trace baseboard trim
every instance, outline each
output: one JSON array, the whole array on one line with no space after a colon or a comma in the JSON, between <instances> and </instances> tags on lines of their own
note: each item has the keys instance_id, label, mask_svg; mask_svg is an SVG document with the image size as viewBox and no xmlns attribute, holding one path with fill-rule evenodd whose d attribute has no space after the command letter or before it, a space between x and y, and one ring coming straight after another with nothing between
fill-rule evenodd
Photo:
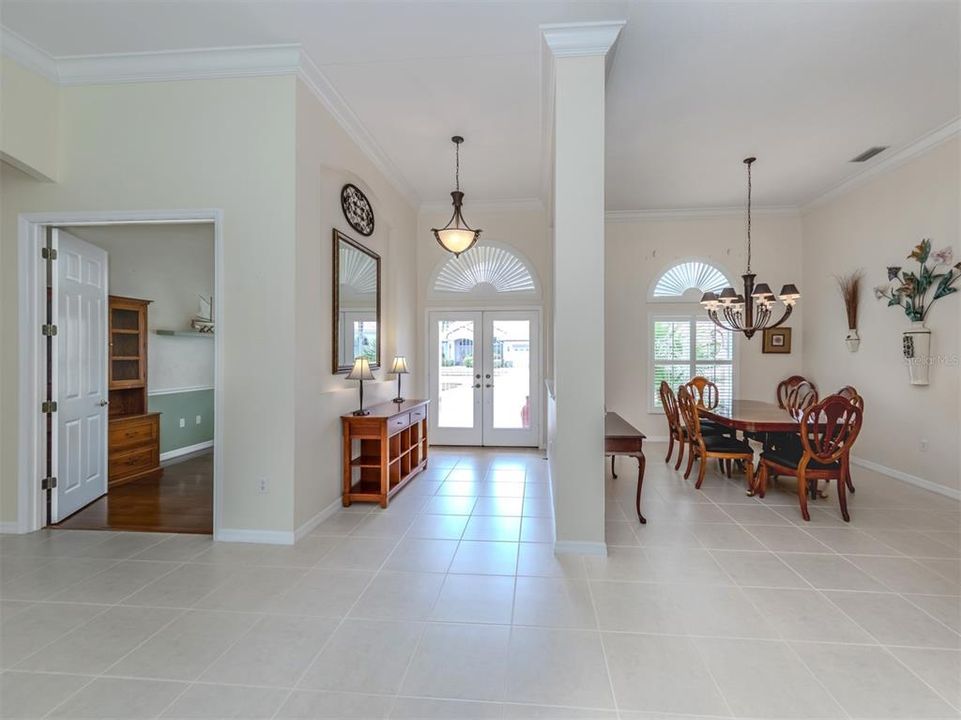
<instances>
[{"instance_id":1,"label":"baseboard trim","mask_svg":"<svg viewBox=\"0 0 961 720\"><path fill-rule=\"evenodd\" d=\"M221 529L214 532L214 540L220 542L252 543L276 545L294 545L294 531L283 531L240 529Z\"/></svg>"},{"instance_id":2,"label":"baseboard trim","mask_svg":"<svg viewBox=\"0 0 961 720\"><path fill-rule=\"evenodd\" d=\"M866 468L915 486L953 499L961 501L961 490L950 488L914 475L898 470L858 457L852 456L851 461L854 465Z\"/></svg>"},{"instance_id":3,"label":"baseboard trim","mask_svg":"<svg viewBox=\"0 0 961 720\"><path fill-rule=\"evenodd\" d=\"M605 556L608 555L606 542L571 541L561 540L555 540L554 545L554 550L555 554L575 554L595 556Z\"/></svg>"},{"instance_id":4,"label":"baseboard trim","mask_svg":"<svg viewBox=\"0 0 961 720\"><path fill-rule=\"evenodd\" d=\"M294 532L294 542L298 541L310 533L323 522L335 514L342 506L342 501L339 497L326 507L300 526Z\"/></svg>"},{"instance_id":5,"label":"baseboard trim","mask_svg":"<svg viewBox=\"0 0 961 720\"><path fill-rule=\"evenodd\" d=\"M213 448L214 442L210 440L199 443L171 450L160 454L160 460L161 464L184 456L198 453Z\"/></svg>"},{"instance_id":6,"label":"baseboard trim","mask_svg":"<svg viewBox=\"0 0 961 720\"><path fill-rule=\"evenodd\" d=\"M8 521L6 522L0 522L0 534L22 534L22 531L19 522L15 521Z\"/></svg>"}]
</instances>

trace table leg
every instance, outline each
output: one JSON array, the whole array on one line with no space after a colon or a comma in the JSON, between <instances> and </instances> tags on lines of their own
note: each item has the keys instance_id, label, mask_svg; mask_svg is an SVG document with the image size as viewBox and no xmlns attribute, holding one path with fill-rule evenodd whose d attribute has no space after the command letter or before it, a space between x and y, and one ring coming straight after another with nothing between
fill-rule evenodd
<instances>
[{"instance_id":1,"label":"table leg","mask_svg":"<svg viewBox=\"0 0 961 720\"><path fill-rule=\"evenodd\" d=\"M647 520L642 514L640 508L640 501L642 488L643 478L646 466L646 459L642 452L635 456L638 462L638 472L636 498L636 510L640 524L646 524Z\"/></svg>"},{"instance_id":2,"label":"table leg","mask_svg":"<svg viewBox=\"0 0 961 720\"><path fill-rule=\"evenodd\" d=\"M611 471L613 479L617 479L618 476L616 475L615 468L615 455L611 455Z\"/></svg>"}]
</instances>

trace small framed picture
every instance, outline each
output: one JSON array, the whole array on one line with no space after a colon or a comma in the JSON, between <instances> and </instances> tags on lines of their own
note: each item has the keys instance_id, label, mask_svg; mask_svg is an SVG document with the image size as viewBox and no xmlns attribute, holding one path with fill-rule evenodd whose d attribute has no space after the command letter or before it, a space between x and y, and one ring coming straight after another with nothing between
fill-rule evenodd
<instances>
[{"instance_id":1,"label":"small framed picture","mask_svg":"<svg viewBox=\"0 0 961 720\"><path fill-rule=\"evenodd\" d=\"M791 352L791 327L777 327L763 330L763 338L762 353L788 354Z\"/></svg>"}]
</instances>

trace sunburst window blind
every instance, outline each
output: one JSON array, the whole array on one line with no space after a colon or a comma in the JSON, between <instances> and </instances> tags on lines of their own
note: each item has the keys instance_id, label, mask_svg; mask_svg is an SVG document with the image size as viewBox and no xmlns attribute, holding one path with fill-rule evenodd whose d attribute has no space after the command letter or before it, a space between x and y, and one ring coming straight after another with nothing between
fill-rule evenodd
<instances>
[{"instance_id":1,"label":"sunburst window blind","mask_svg":"<svg viewBox=\"0 0 961 720\"><path fill-rule=\"evenodd\" d=\"M717 384L721 406L730 406L734 391L734 371L733 334L720 329L709 320L696 316L653 317L650 331L651 353L650 405L652 410L661 410L659 390L661 381L667 381L675 392L678 386L698 375L706 377Z\"/></svg>"}]
</instances>

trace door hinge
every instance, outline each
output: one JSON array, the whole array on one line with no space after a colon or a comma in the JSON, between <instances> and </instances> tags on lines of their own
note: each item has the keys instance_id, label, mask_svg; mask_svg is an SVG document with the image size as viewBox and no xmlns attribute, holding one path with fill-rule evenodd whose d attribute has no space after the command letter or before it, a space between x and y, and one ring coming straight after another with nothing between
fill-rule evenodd
<instances>
[{"instance_id":1,"label":"door hinge","mask_svg":"<svg viewBox=\"0 0 961 720\"><path fill-rule=\"evenodd\" d=\"M45 401L41 403L41 412L47 414L57 412L58 406L56 401Z\"/></svg>"},{"instance_id":2,"label":"door hinge","mask_svg":"<svg viewBox=\"0 0 961 720\"><path fill-rule=\"evenodd\" d=\"M41 479L41 490L51 490L57 487L57 479L54 475L50 477L46 477Z\"/></svg>"},{"instance_id":3,"label":"door hinge","mask_svg":"<svg viewBox=\"0 0 961 720\"><path fill-rule=\"evenodd\" d=\"M42 258L46 260L56 260L58 255L57 248L43 247L41 251Z\"/></svg>"},{"instance_id":4,"label":"door hinge","mask_svg":"<svg viewBox=\"0 0 961 720\"><path fill-rule=\"evenodd\" d=\"M58 327L54 324L43 324L42 327L42 335L47 336L56 336L58 332Z\"/></svg>"}]
</instances>

